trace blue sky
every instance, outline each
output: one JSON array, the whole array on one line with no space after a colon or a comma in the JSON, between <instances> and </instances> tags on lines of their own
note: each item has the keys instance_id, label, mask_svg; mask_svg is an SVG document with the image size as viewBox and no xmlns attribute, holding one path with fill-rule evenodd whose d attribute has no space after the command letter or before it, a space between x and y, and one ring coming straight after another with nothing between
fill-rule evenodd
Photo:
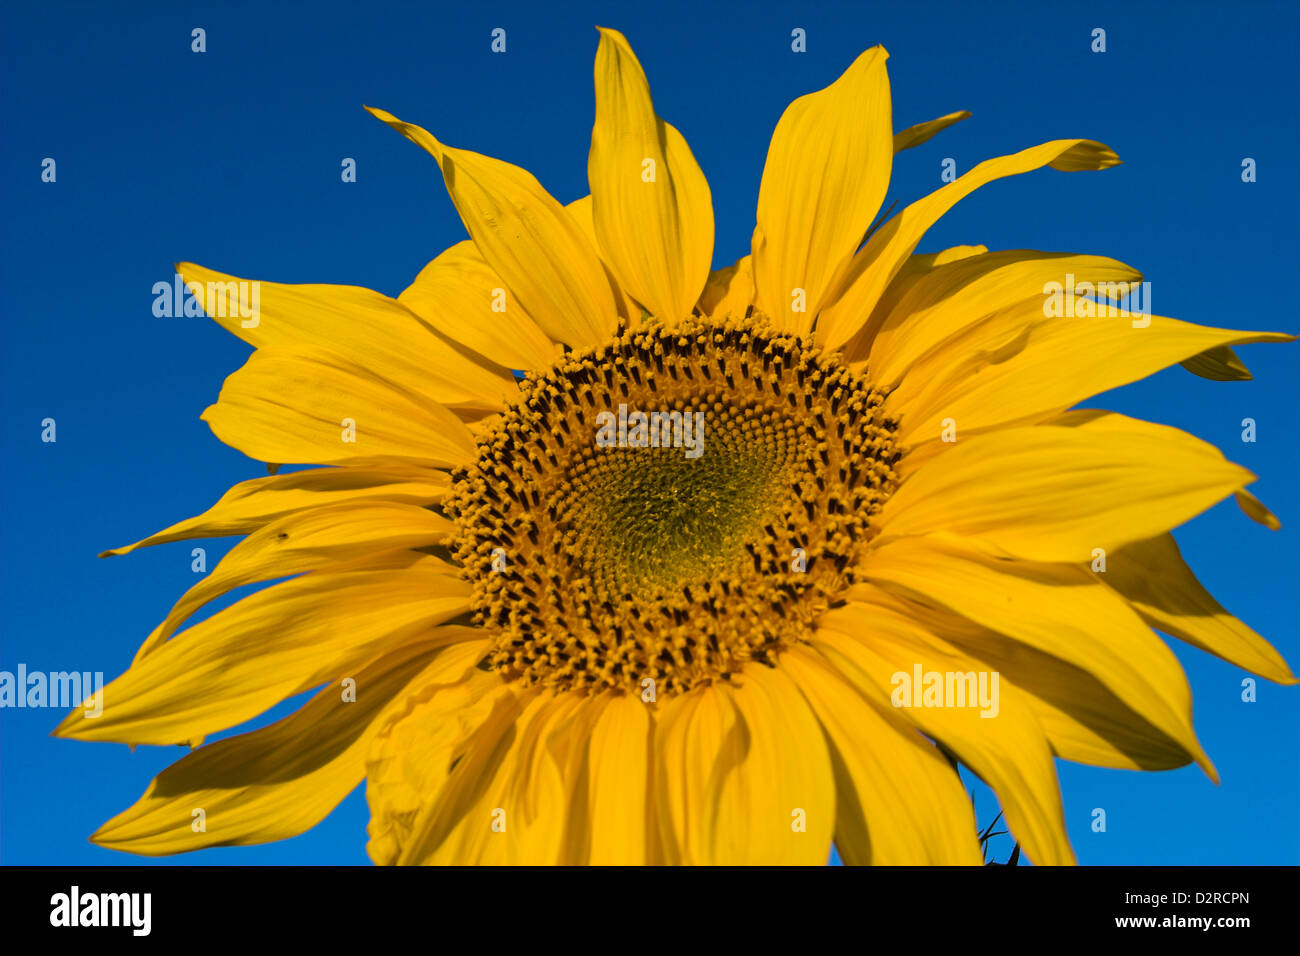
<instances>
[{"instance_id":1,"label":"blue sky","mask_svg":"<svg viewBox=\"0 0 1300 956\"><path fill-rule=\"evenodd\" d=\"M188 543L101 561L94 555L204 509L229 486L264 470L215 439L198 417L249 349L204 318L154 318L152 288L185 259L251 279L364 285L396 296L430 258L465 235L431 158L361 110L364 102L426 126L447 142L524 165L563 202L585 195L597 23L623 30L646 67L659 113L683 131L711 182L717 224L716 267L747 253L767 139L789 100L828 84L867 46L888 47L896 129L962 108L975 116L898 160L888 199L910 200L938 187L945 157L964 171L983 159L1063 136L1094 137L1114 147L1125 164L1101 173L1036 173L990 185L959 205L922 242L922 252L961 243L1110 255L1140 268L1151 282L1156 312L1210 325L1297 332L1296 271L1300 256L1297 99L1300 7L1293 3L1143 3L742 3L563 4L333 3L0 4L0 244L0 396L0 669L122 671L143 638L194 578ZM1176 644L1194 692L1196 727L1224 782L1216 787L1195 769L1147 775L1058 764L1071 838L1082 863L1292 863L1300 860L1300 692L1260 682L1257 703L1240 701L1242 671ZM1276 534L1247 521L1230 501L1177 531L1186 558L1217 598L1299 665L1296 584L1300 574L1296 415L1298 345L1241 348L1254 382L1210 383L1177 368L1089 403L1191 430L1261 476L1254 490L1284 522ZM182 751L50 739L61 710L0 711L0 863L152 863L90 845L88 834L131 802ZM277 845L209 850L164 863L364 863L366 805L360 789L315 831ZM990 796L976 787L981 824L996 812ZM507 53L490 52L490 31L507 30ZM57 420L57 443L41 443L41 420ZM190 52L193 28L206 29L207 53ZM807 30L807 53L790 51L793 28ZM1258 441L1240 441L1245 417L1257 420ZM1107 832L1090 831L1095 807L1107 810ZM232 542L207 542L209 569ZM355 158L357 182L341 182L340 163ZM1107 52L1090 51L1095 27L1106 29ZM1257 182L1241 182L1245 157L1257 161ZM45 157L56 160L56 182L40 180Z\"/></svg>"}]
</instances>

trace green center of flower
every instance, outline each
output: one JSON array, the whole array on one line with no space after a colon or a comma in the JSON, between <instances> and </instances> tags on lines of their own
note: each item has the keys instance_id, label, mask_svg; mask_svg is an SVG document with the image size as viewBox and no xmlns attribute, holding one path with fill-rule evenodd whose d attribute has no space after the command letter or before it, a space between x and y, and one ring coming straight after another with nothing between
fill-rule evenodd
<instances>
[{"instance_id":1,"label":"green center of flower","mask_svg":"<svg viewBox=\"0 0 1300 956\"><path fill-rule=\"evenodd\" d=\"M607 346L573 354L521 383L521 398L480 441L478 463L458 476L447 508L461 530L452 550L473 585L476 621L496 636L489 664L510 679L587 692L610 688L671 694L726 675L806 636L817 615L851 582L855 556L872 535L871 518L896 486L894 424L881 413L882 395L861 378L800 340L744 321L711 326L692 320L672 328L653 323L623 333Z\"/></svg>"},{"instance_id":2,"label":"green center of flower","mask_svg":"<svg viewBox=\"0 0 1300 956\"><path fill-rule=\"evenodd\" d=\"M717 575L733 573L751 562L744 546L762 539L765 525L780 520L785 492L799 467L800 438L791 422L783 422L765 436L756 423L772 415L763 407L732 408L722 403L725 394L710 388L690 407L667 410L670 433L678 420L691 421L688 435L694 447L591 447L576 449L557 501L556 522L571 529L579 563L589 571L598 590L611 598L661 588L676 588ZM635 419L625 438L637 442Z\"/></svg>"}]
</instances>

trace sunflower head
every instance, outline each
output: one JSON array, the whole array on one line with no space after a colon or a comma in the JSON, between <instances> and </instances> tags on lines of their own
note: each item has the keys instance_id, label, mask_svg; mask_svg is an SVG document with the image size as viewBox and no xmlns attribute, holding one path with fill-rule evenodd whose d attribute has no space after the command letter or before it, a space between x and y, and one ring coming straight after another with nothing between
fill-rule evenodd
<instances>
[{"instance_id":1,"label":"sunflower head","mask_svg":"<svg viewBox=\"0 0 1300 956\"><path fill-rule=\"evenodd\" d=\"M472 584L476 622L495 635L490 664L508 679L583 692L612 690L678 693L737 673L748 660L767 661L812 628L817 618L852 581L854 561L875 534L870 522L896 483L895 423L883 412L883 394L804 338L778 333L756 316L744 321L691 319L669 325L653 321L621 332L608 344L574 352L522 382L520 399L479 439L477 462L457 475L447 508L461 529L453 550Z\"/></svg>"},{"instance_id":2,"label":"sunflower head","mask_svg":"<svg viewBox=\"0 0 1300 956\"><path fill-rule=\"evenodd\" d=\"M1190 434L1075 404L1175 364L1215 380L1250 377L1232 347L1293 336L1204 327L1154 315L1129 323L1100 289L1142 280L1136 269L1106 257L965 246L918 255L925 231L966 195L993 180L1038 169L1105 170L1119 157L1093 140L1055 140L989 161L877 222L895 156L968 116L957 112L895 132L884 49L866 50L828 88L795 99L777 123L764 166L748 255L716 271L710 188L683 135L656 113L642 66L620 33L602 29L595 67L596 117L587 169L592 195L563 206L526 170L453 146L379 109L370 112L431 153L470 236L433 260L397 299L351 286L255 284L182 263L185 281L206 289L208 313L257 349L203 416L218 437L258 461L316 466L239 483L206 512L113 553L196 536L246 536L169 613L102 697L102 716L68 715L62 736L196 747L93 837L104 845L150 854L285 838L315 825L364 778L372 811L369 852L377 862L825 862L833 840L848 863L981 863L978 833L956 764L966 765L997 792L1010 830L1035 864L1072 862L1053 760L1150 771L1209 761L1192 730L1190 690L1160 631L1284 684L1296 682L1280 654L1210 598L1184 563L1169 531L1230 495L1260 524L1278 522L1245 488L1254 476ZM279 722L202 746L202 741L310 689L316 696ZM193 613L238 587L277 581L187 628ZM1069 277L1069 318L1044 307L1044 289ZM192 828L192 808L205 807L207 828Z\"/></svg>"}]
</instances>

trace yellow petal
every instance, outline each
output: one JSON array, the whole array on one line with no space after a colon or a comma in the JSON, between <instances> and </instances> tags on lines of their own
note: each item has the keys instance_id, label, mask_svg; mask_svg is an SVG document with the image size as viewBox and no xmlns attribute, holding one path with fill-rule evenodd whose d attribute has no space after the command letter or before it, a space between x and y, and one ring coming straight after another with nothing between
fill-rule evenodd
<instances>
[{"instance_id":1,"label":"yellow petal","mask_svg":"<svg viewBox=\"0 0 1300 956\"><path fill-rule=\"evenodd\" d=\"M563 780L546 742L557 723L564 721L576 703L569 695L556 695L548 691L515 694L508 686L497 694L485 719L468 735L461 738L449 751L453 763L441 788L426 796L426 802L413 823L411 839L396 862L400 864L472 865L558 863L568 806L565 802Z\"/></svg>"},{"instance_id":2,"label":"yellow petal","mask_svg":"<svg viewBox=\"0 0 1300 956\"><path fill-rule=\"evenodd\" d=\"M1051 165L1055 169L1069 171L1106 168L1118 164L1118 158L1108 147L1090 140L1058 140L1027 149L1015 154L985 161L954 181L909 206L878 229L850 264L846 277L853 279L833 303L827 303L818 318L817 337L827 348L837 348L854 336L873 313L876 303L929 228L961 199L989 181Z\"/></svg>"},{"instance_id":3,"label":"yellow petal","mask_svg":"<svg viewBox=\"0 0 1300 956\"><path fill-rule=\"evenodd\" d=\"M1135 542L1108 554L1105 574L1098 577L1122 595L1150 626L1187 642L1242 668L1282 684L1293 684L1297 682L1281 655L1264 639L1221 607L1204 588L1184 561L1172 535L1165 534L1147 540Z\"/></svg>"},{"instance_id":4,"label":"yellow petal","mask_svg":"<svg viewBox=\"0 0 1300 956\"><path fill-rule=\"evenodd\" d=\"M380 718L366 761L366 795L370 810L368 854L376 864L393 865L411 841L413 823L447 781L458 745L478 729L500 695L513 693L497 672L477 667L489 648L488 641L452 646L442 657L456 656L463 668L438 672L431 668L415 680L403 695L397 697Z\"/></svg>"},{"instance_id":5,"label":"yellow petal","mask_svg":"<svg viewBox=\"0 0 1300 956\"><path fill-rule=\"evenodd\" d=\"M828 751L815 716L798 687L782 670L750 663L739 679L722 685L722 691L730 696L745 730L738 740L737 766L714 786L711 803L716 809L711 829L712 861L747 860L822 866L829 856L835 821L835 785Z\"/></svg>"},{"instance_id":6,"label":"yellow petal","mask_svg":"<svg viewBox=\"0 0 1300 956\"><path fill-rule=\"evenodd\" d=\"M167 641L177 628L203 605L236 588L254 583L288 576L380 552L418 548L441 543L455 533L455 524L427 509L411 505L387 502L348 502L288 515L251 534L224 556L212 572L187 591L139 649L133 664Z\"/></svg>"},{"instance_id":7,"label":"yellow petal","mask_svg":"<svg viewBox=\"0 0 1300 956\"><path fill-rule=\"evenodd\" d=\"M372 114L426 150L438 161L450 196L479 252L550 339L576 347L601 343L611 336L617 321L614 300L597 251L563 207L525 169L470 151L446 147L424 129L401 121L385 111L367 108Z\"/></svg>"},{"instance_id":8,"label":"yellow petal","mask_svg":"<svg viewBox=\"0 0 1300 956\"><path fill-rule=\"evenodd\" d=\"M1071 865L1075 860L1065 829L1059 788L1050 745L1029 704L1014 686L953 645L923 631L916 623L877 607L851 604L822 616L813 645L834 662L845 661L861 676L856 683L875 696L882 706L894 705L898 714L931 738L942 743L993 788L1002 806L1010 829L1032 861L1040 865ZM963 697L960 701L943 699L938 707L912 706L923 690L914 682L918 666L922 675L937 674ZM909 681L904 686L897 676L901 674Z\"/></svg>"},{"instance_id":9,"label":"yellow petal","mask_svg":"<svg viewBox=\"0 0 1300 956\"><path fill-rule=\"evenodd\" d=\"M982 639L958 645L968 654L1000 672L1002 679L1014 685L1028 702L1057 756L1072 761L1109 768L1150 771L1177 769L1195 761L1198 751L1191 751L1143 717L1089 671L1015 641L983 629Z\"/></svg>"},{"instance_id":10,"label":"yellow petal","mask_svg":"<svg viewBox=\"0 0 1300 956\"><path fill-rule=\"evenodd\" d=\"M1099 581L1085 565L1047 564L993 557L955 541L916 538L898 540L871 552L861 569L867 581L919 600L938 604L981 625L1089 671L1134 710L1193 755L1209 775L1214 776L1213 768L1197 741L1191 723L1191 696L1180 664L1169 649L1116 594Z\"/></svg>"},{"instance_id":11,"label":"yellow petal","mask_svg":"<svg viewBox=\"0 0 1300 956\"><path fill-rule=\"evenodd\" d=\"M988 247L963 245L949 248L936 253L914 254L908 257L877 303L870 318L859 332L844 345L843 352L845 361L856 367L864 363L869 355L875 332L903 298L928 273L949 263L972 256L982 255L988 252ZM844 281L851 281L854 277L850 273Z\"/></svg>"},{"instance_id":12,"label":"yellow petal","mask_svg":"<svg viewBox=\"0 0 1300 956\"><path fill-rule=\"evenodd\" d=\"M1240 490L1235 493L1235 498L1242 511L1252 520L1272 530L1280 530L1281 522L1261 501L1248 491Z\"/></svg>"},{"instance_id":13,"label":"yellow petal","mask_svg":"<svg viewBox=\"0 0 1300 956\"><path fill-rule=\"evenodd\" d=\"M909 445L939 440L945 418L956 421L959 433L969 435L1002 425L1039 420L1099 393L1136 381L1216 345L1291 341L1287 334L1212 328L1157 316L1130 318L1044 317L1040 297L1003 309L933 345L928 353L920 356L913 345L900 347L904 354L893 370L903 378L890 397L890 408L905 419L898 438Z\"/></svg>"},{"instance_id":14,"label":"yellow petal","mask_svg":"<svg viewBox=\"0 0 1300 956\"><path fill-rule=\"evenodd\" d=\"M799 690L782 671L753 663L745 668L739 687L724 683L698 688L669 702L658 725L657 749L661 831L666 835L670 861L698 865L790 864L823 865L829 857L835 818L835 787L829 755L816 719Z\"/></svg>"},{"instance_id":15,"label":"yellow petal","mask_svg":"<svg viewBox=\"0 0 1300 956\"><path fill-rule=\"evenodd\" d=\"M746 315L754 300L754 286L751 256L746 255L731 266L712 272L701 295L699 307L704 314L715 318L740 317Z\"/></svg>"},{"instance_id":16,"label":"yellow petal","mask_svg":"<svg viewBox=\"0 0 1300 956\"><path fill-rule=\"evenodd\" d=\"M311 351L323 349L342 354L377 377L402 384L447 406L477 413L499 410L518 392L509 370L469 355L420 320L398 301L365 288L331 285L295 285L243 280L189 263L180 263L175 267L186 283L203 287L206 312L229 331L259 349L270 348Z\"/></svg>"},{"instance_id":17,"label":"yellow petal","mask_svg":"<svg viewBox=\"0 0 1300 956\"><path fill-rule=\"evenodd\" d=\"M653 728L648 705L632 694L610 694L592 701L585 709L595 711L589 725L576 735L580 745L572 749L575 757L567 774L575 790L571 799L573 819L565 850L567 863L603 865L638 865L651 861L651 785L650 766Z\"/></svg>"},{"instance_id":18,"label":"yellow petal","mask_svg":"<svg viewBox=\"0 0 1300 956\"><path fill-rule=\"evenodd\" d=\"M912 535L943 531L978 539L1016 556L1041 561L1091 561L1093 548L1113 549L1175 528L1255 479L1249 471L1227 461L1217 449L1179 430L1108 414L1106 428L1066 428L1059 425L1011 428L960 440L909 476L879 512L884 535Z\"/></svg>"},{"instance_id":19,"label":"yellow petal","mask_svg":"<svg viewBox=\"0 0 1300 956\"><path fill-rule=\"evenodd\" d=\"M743 733L737 713L729 698L714 686L702 686L663 702L656 724L655 755L656 808L666 861L671 865L691 864L706 859L709 851L705 829L713 814L706 789L711 779L724 773L732 765L723 761L723 753L733 754ZM715 772L715 765L723 768Z\"/></svg>"},{"instance_id":20,"label":"yellow petal","mask_svg":"<svg viewBox=\"0 0 1300 956\"><path fill-rule=\"evenodd\" d=\"M511 753L525 707L531 705L533 714L544 704L538 693L522 697L505 684L477 703L473 716L459 715L461 725L469 731L451 739L449 747L436 727L429 730L437 744L431 749L441 764L447 764L446 779L438 790L429 792L416 814L410 839L395 862L399 865L421 865L432 863L440 850L444 863L500 865L506 862L512 821L498 801L489 800L505 790L507 774L517 769Z\"/></svg>"},{"instance_id":21,"label":"yellow petal","mask_svg":"<svg viewBox=\"0 0 1300 956\"><path fill-rule=\"evenodd\" d=\"M548 363L558 350L520 303L514 302L506 290L504 281L486 263L470 239L451 247L429 263L410 286L400 294L397 300L441 333L499 364L512 369L531 369Z\"/></svg>"},{"instance_id":22,"label":"yellow petal","mask_svg":"<svg viewBox=\"0 0 1300 956\"><path fill-rule=\"evenodd\" d=\"M1067 273L1076 277L1076 282L1107 283L1140 282L1142 273L1118 261L1102 257L1021 250L1008 250L966 257L925 272L886 316L870 348L868 364L874 384L887 388L896 385L912 367L934 355L927 368L937 365L940 371L957 364L966 352L978 350L980 343L967 344L967 331L995 314L1028 303L1035 308L1013 312L1041 318L1045 282L1062 281Z\"/></svg>"},{"instance_id":23,"label":"yellow petal","mask_svg":"<svg viewBox=\"0 0 1300 956\"><path fill-rule=\"evenodd\" d=\"M383 558L367 558L365 565L343 571L313 572L255 593L191 627L149 654L102 690L102 714L91 718L79 707L56 728L56 736L144 744L177 744L242 723L289 697L348 674L384 649L468 610L468 586L455 574L456 569L435 557L407 552Z\"/></svg>"},{"instance_id":24,"label":"yellow petal","mask_svg":"<svg viewBox=\"0 0 1300 956\"><path fill-rule=\"evenodd\" d=\"M1100 436L1125 433L1134 421L1116 413L1100 409L1076 409L1058 414L1044 420L1044 424L1075 428ZM1253 521L1273 531L1281 529L1281 522L1257 497L1247 490L1239 489L1233 495L1240 509Z\"/></svg>"},{"instance_id":25,"label":"yellow petal","mask_svg":"<svg viewBox=\"0 0 1300 956\"><path fill-rule=\"evenodd\" d=\"M514 823L506 846L505 859L510 864L553 865L564 859L566 837L570 831L567 825L573 814L572 789L564 778L564 765L557 755L554 738L567 733L572 715L577 711L589 709L591 702L570 694L541 692L538 706L525 711L521 718L510 758L502 763L506 770L504 792L491 805L502 809ZM459 864L465 861L453 847L443 847L432 861Z\"/></svg>"},{"instance_id":26,"label":"yellow petal","mask_svg":"<svg viewBox=\"0 0 1300 956\"><path fill-rule=\"evenodd\" d=\"M600 41L595 63L596 113L588 164L596 233L602 254L623 287L652 314L671 322L690 314L708 275L713 254L714 226L710 189L682 134L656 116L644 70L621 32L600 27Z\"/></svg>"},{"instance_id":27,"label":"yellow petal","mask_svg":"<svg viewBox=\"0 0 1300 956\"><path fill-rule=\"evenodd\" d=\"M982 862L971 804L956 772L936 748L902 720L890 707L876 708L824 658L808 648L795 646L781 656L780 666L791 675L815 713L831 750L836 789L836 846L844 862L851 865L978 865Z\"/></svg>"},{"instance_id":28,"label":"yellow petal","mask_svg":"<svg viewBox=\"0 0 1300 956\"><path fill-rule=\"evenodd\" d=\"M886 69L887 52L880 46L863 52L839 79L823 90L800 97L788 106L773 133L760 186L752 253L758 304L781 330L805 332L824 305L842 267L847 266L883 200L889 185L893 151L890 89Z\"/></svg>"},{"instance_id":29,"label":"yellow petal","mask_svg":"<svg viewBox=\"0 0 1300 956\"><path fill-rule=\"evenodd\" d=\"M420 639L387 653L356 672L356 699L349 701L337 681L325 687L298 711L266 727L213 743L194 751L160 773L137 803L101 826L91 841L108 848L155 856L216 846L257 844L294 837L316 825L363 779L365 755L379 714L426 665L445 667L454 655L441 654L440 640ZM203 810L205 828L195 830L195 810ZM461 672L474 664L461 660Z\"/></svg>"},{"instance_id":30,"label":"yellow petal","mask_svg":"<svg viewBox=\"0 0 1300 956\"><path fill-rule=\"evenodd\" d=\"M942 131L958 122L971 117L970 111L959 111L925 122L910 127L895 134L893 141L893 150L895 155L900 152L923 144Z\"/></svg>"},{"instance_id":31,"label":"yellow petal","mask_svg":"<svg viewBox=\"0 0 1300 956\"><path fill-rule=\"evenodd\" d=\"M410 469L321 468L289 473L242 482L232 487L210 508L202 514L178 523L132 544L103 552L101 557L126 554L138 548L188 539L248 534L272 521L294 512L336 503L379 499L414 505L429 505L441 501L450 490L450 479L445 473Z\"/></svg>"},{"instance_id":32,"label":"yellow petal","mask_svg":"<svg viewBox=\"0 0 1300 956\"><path fill-rule=\"evenodd\" d=\"M871 585L855 585L854 596L871 613L882 606L907 617L1002 675L1000 679L1011 682L1029 705L1057 755L1065 759L1117 769L1162 770L1185 766L1194 759L1183 747L1145 720L1088 671L982 626L944 608L920 604Z\"/></svg>"},{"instance_id":33,"label":"yellow petal","mask_svg":"<svg viewBox=\"0 0 1300 956\"><path fill-rule=\"evenodd\" d=\"M1221 346L1207 350L1180 363L1187 370L1201 377L1218 381L1244 381L1251 380L1253 376L1231 347Z\"/></svg>"},{"instance_id":34,"label":"yellow petal","mask_svg":"<svg viewBox=\"0 0 1300 956\"><path fill-rule=\"evenodd\" d=\"M435 467L450 467L472 461L476 454L472 434L462 421L425 395L377 377L336 353L259 350L251 356L245 366L227 378L217 402L201 415L219 439L258 460L285 463L328 463L385 464L394 459Z\"/></svg>"},{"instance_id":35,"label":"yellow petal","mask_svg":"<svg viewBox=\"0 0 1300 956\"><path fill-rule=\"evenodd\" d=\"M595 229L593 202L591 195L587 195L566 205L566 210L591 243L594 248L600 248ZM622 287L607 265L604 265L606 276L614 297L618 315L625 320L639 322L642 315L642 307L632 299L627 290Z\"/></svg>"}]
</instances>

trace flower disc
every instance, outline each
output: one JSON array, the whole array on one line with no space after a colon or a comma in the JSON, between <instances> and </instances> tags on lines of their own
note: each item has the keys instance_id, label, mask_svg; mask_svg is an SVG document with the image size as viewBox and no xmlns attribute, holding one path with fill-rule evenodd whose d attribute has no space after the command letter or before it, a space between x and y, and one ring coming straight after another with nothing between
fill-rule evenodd
<instances>
[{"instance_id":1,"label":"flower disc","mask_svg":"<svg viewBox=\"0 0 1300 956\"><path fill-rule=\"evenodd\" d=\"M645 688L652 679L656 694L674 693L723 676L798 639L850 580L854 554L872 539L871 519L896 484L894 423L880 411L884 396L864 379L799 338L740 323L705 324L693 320L673 327L655 323L624 332L608 345L573 353L522 383L522 397L480 441L477 465L460 473L448 508L462 531L452 549L473 584L477 622L497 635L489 663L509 678L568 689Z\"/></svg>"}]
</instances>

